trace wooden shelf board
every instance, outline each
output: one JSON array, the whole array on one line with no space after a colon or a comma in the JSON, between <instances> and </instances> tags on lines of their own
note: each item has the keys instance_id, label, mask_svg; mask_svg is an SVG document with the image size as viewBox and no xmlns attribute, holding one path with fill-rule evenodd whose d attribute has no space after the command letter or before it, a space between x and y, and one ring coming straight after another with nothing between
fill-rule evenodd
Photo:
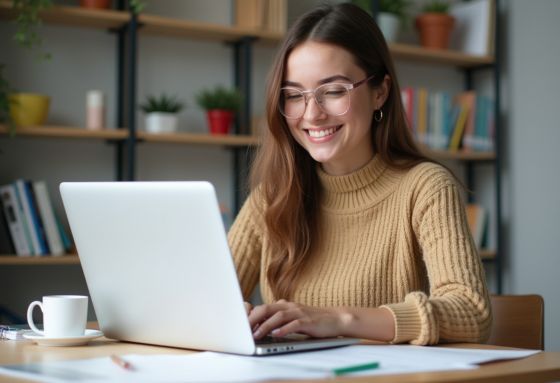
<instances>
[{"instance_id":1,"label":"wooden shelf board","mask_svg":"<svg viewBox=\"0 0 560 383\"><path fill-rule=\"evenodd\" d=\"M435 159L444 160L474 161L492 161L496 159L496 155L495 152L458 151L438 150L430 149L426 148L421 148L424 154Z\"/></svg>"},{"instance_id":2,"label":"wooden shelf board","mask_svg":"<svg viewBox=\"0 0 560 383\"><path fill-rule=\"evenodd\" d=\"M41 13L41 18L45 23L79 27L86 27L100 29L111 29L120 27L124 25L128 22L129 16L128 12L111 10L96 10L79 7L65 6L61 6L55 5ZM11 1L4 0L0 2L0 18L5 19L12 19L14 16L12 9Z\"/></svg>"},{"instance_id":3,"label":"wooden shelf board","mask_svg":"<svg viewBox=\"0 0 560 383\"><path fill-rule=\"evenodd\" d=\"M496 256L496 252L493 250L484 249L480 249L479 252L479 254L482 260L485 261L491 261L495 260Z\"/></svg>"},{"instance_id":4,"label":"wooden shelf board","mask_svg":"<svg viewBox=\"0 0 560 383\"><path fill-rule=\"evenodd\" d=\"M99 130L99 131L76 127L52 126L31 126L27 127L17 127L15 137L21 136L34 137L70 138L87 139L96 139L119 140L127 139L126 138L128 134L125 129L115 129ZM0 135L8 135L8 127L5 125L0 125Z\"/></svg>"},{"instance_id":5,"label":"wooden shelf board","mask_svg":"<svg viewBox=\"0 0 560 383\"><path fill-rule=\"evenodd\" d=\"M143 132L138 132L137 137L141 140L148 142L187 144L215 145L222 146L253 146L258 144L258 138L254 136L244 135L213 135L205 134L183 133L159 134L154 134Z\"/></svg>"},{"instance_id":6,"label":"wooden shelf board","mask_svg":"<svg viewBox=\"0 0 560 383\"><path fill-rule=\"evenodd\" d=\"M484 66L493 64L495 60L493 56L475 56L456 51L448 50L443 50L429 49L414 45L394 43L389 45L390 51L395 59L408 60L419 62L424 62L433 64L452 65L466 68L471 67Z\"/></svg>"},{"instance_id":7,"label":"wooden shelf board","mask_svg":"<svg viewBox=\"0 0 560 383\"><path fill-rule=\"evenodd\" d=\"M139 32L148 34L163 35L182 38L186 37L191 38L222 41L234 41L248 36L269 42L277 42L281 40L283 34L224 25L205 23L186 20L174 19L155 15L145 14L140 14L139 18L139 22L142 26Z\"/></svg>"},{"instance_id":8,"label":"wooden shelf board","mask_svg":"<svg viewBox=\"0 0 560 383\"><path fill-rule=\"evenodd\" d=\"M54 256L26 256L4 255L0 255L0 265L26 265L24 266L33 265L75 265L80 264L78 255L72 254L74 255Z\"/></svg>"}]
</instances>

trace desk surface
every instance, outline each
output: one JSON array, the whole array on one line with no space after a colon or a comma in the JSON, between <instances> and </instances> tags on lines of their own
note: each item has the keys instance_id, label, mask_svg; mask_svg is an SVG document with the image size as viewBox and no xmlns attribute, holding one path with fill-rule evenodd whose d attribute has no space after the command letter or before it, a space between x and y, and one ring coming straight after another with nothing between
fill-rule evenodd
<instances>
[{"instance_id":1,"label":"desk surface","mask_svg":"<svg viewBox=\"0 0 560 383\"><path fill-rule=\"evenodd\" d=\"M560 381L560 352L543 352L527 358L518 360L492 363L475 370L446 372L420 373L401 375L391 375L333 379L329 379L329 382L406 382L512 382L537 382ZM164 347L118 342L104 338L100 338L91 342L88 346L76 347L45 347L36 345L29 341L0 341L0 365L45 362L63 360L91 358L107 356L114 354L122 355L127 354L172 354L191 353L195 351ZM458 344L445 347L497 348L489 345L476 345ZM21 382L17 379L8 380L6 376L0 376L1 381L8 381ZM312 380L305 380L306 383L317 382Z\"/></svg>"}]
</instances>

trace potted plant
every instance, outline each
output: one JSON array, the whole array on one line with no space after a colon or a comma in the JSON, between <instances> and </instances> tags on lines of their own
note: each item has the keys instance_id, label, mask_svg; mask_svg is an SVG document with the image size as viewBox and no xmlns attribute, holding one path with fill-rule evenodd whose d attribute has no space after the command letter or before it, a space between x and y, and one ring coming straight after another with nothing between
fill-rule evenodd
<instances>
[{"instance_id":1,"label":"potted plant","mask_svg":"<svg viewBox=\"0 0 560 383\"><path fill-rule=\"evenodd\" d=\"M410 0L379 0L379 12L377 16L377 23L387 42L391 43L397 41L399 31L402 26L407 24L408 17L407 10L410 6ZM354 0L351 2L357 5L370 12L371 12L371 0Z\"/></svg>"},{"instance_id":2,"label":"potted plant","mask_svg":"<svg viewBox=\"0 0 560 383\"><path fill-rule=\"evenodd\" d=\"M419 31L420 35L420 39L422 46L435 49L447 49L449 44L450 37L454 24L454 17L448 14L449 8L449 3L441 0L432 0L424 6L421 14L416 17L416 27Z\"/></svg>"},{"instance_id":3,"label":"potted plant","mask_svg":"<svg viewBox=\"0 0 560 383\"><path fill-rule=\"evenodd\" d=\"M239 108L241 103L241 96L238 90L233 89L229 89L222 86L218 86L212 89L204 89L196 95L196 100L199 106L206 110L209 129L211 134L228 134L236 112Z\"/></svg>"},{"instance_id":4,"label":"potted plant","mask_svg":"<svg viewBox=\"0 0 560 383\"><path fill-rule=\"evenodd\" d=\"M176 97L169 96L164 93L160 97L152 96L148 96L145 102L140 105L141 110L146 114L145 125L146 131L152 133L171 133L177 131L178 119L177 114L185 107L183 103L179 101Z\"/></svg>"}]
</instances>

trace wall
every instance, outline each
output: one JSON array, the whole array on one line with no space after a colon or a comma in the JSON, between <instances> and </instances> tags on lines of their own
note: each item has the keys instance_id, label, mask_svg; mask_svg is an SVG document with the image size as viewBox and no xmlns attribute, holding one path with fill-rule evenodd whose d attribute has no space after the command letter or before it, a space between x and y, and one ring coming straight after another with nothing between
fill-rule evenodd
<instances>
[{"instance_id":1,"label":"wall","mask_svg":"<svg viewBox=\"0 0 560 383\"><path fill-rule=\"evenodd\" d=\"M506 162L504 170L507 223L506 227L508 254L506 277L506 291L515 294L537 293L543 295L545 302L545 346L547 350L560 351L560 296L558 292L558 271L560 267L560 236L558 232L560 213L560 176L558 154L558 146L560 142L560 125L558 117L560 102L560 77L558 73L560 66L560 26L556 17L560 14L560 2L553 0L526 1L520 0L506 1L505 28L506 46L504 67L506 120L505 137Z\"/></svg>"}]
</instances>

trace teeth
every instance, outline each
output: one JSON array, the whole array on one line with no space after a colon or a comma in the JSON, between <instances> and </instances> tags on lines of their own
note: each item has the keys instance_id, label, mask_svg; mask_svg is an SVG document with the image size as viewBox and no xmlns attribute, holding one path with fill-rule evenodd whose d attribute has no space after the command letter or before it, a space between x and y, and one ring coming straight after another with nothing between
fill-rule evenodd
<instances>
[{"instance_id":1,"label":"teeth","mask_svg":"<svg viewBox=\"0 0 560 383\"><path fill-rule=\"evenodd\" d=\"M309 135L314 138L320 138L333 134L336 130L336 128L328 128L330 129L320 130L308 130Z\"/></svg>"}]
</instances>

